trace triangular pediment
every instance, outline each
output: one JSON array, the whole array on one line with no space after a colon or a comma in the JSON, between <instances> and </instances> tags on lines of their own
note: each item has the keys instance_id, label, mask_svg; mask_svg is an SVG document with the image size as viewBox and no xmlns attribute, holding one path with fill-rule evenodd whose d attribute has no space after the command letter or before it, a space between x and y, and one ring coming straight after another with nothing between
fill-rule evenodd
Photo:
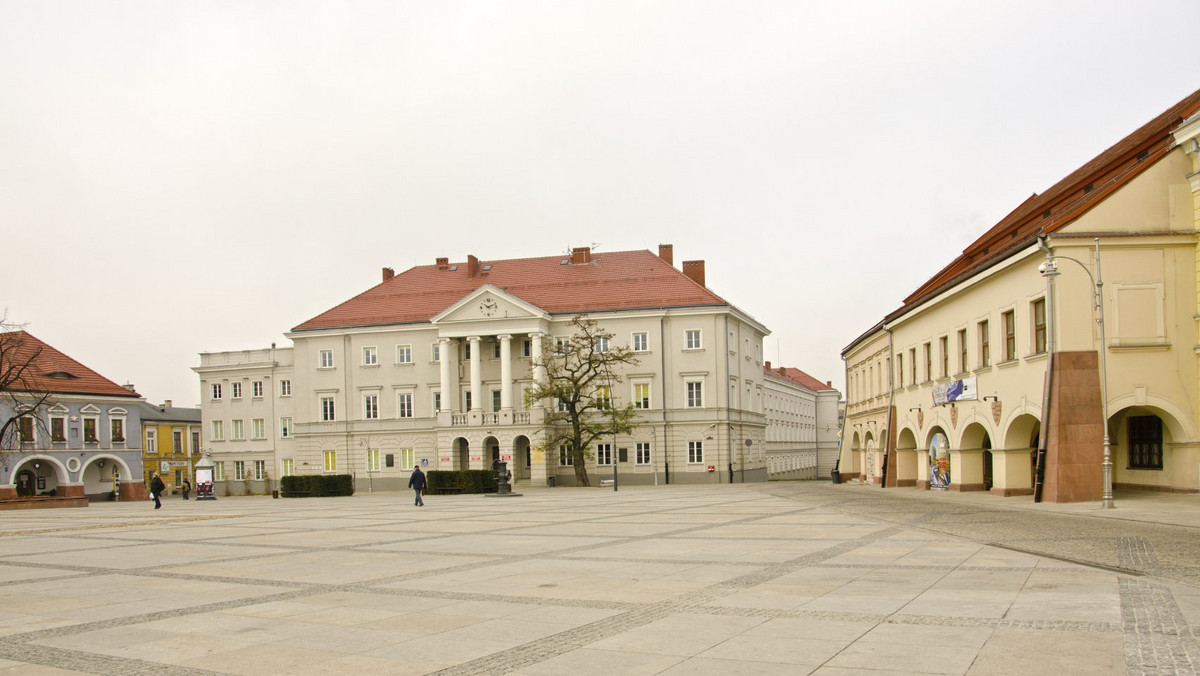
<instances>
[{"instance_id":1,"label":"triangular pediment","mask_svg":"<svg viewBox=\"0 0 1200 676\"><path fill-rule=\"evenodd\" d=\"M549 314L526 302L491 285L485 285L468 294L432 319L433 324L441 324L468 321L472 322L502 319L521 319L540 318L549 319Z\"/></svg>"}]
</instances>

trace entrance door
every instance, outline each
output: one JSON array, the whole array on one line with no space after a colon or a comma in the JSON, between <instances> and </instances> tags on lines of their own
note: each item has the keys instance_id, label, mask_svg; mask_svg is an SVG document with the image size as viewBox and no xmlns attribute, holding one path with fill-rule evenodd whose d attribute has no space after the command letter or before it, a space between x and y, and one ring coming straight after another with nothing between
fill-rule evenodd
<instances>
[{"instance_id":1,"label":"entrance door","mask_svg":"<svg viewBox=\"0 0 1200 676\"><path fill-rule=\"evenodd\" d=\"M23 470L18 475L16 488L18 497L30 497L36 494L36 479L34 473L29 470Z\"/></svg>"}]
</instances>

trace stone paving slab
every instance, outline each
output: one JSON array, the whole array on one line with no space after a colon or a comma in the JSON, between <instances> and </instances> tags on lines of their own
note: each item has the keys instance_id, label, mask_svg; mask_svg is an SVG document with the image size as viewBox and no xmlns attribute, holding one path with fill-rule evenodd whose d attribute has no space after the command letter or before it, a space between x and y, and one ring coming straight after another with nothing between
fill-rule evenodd
<instances>
[{"instance_id":1,"label":"stone paving slab","mask_svg":"<svg viewBox=\"0 0 1200 676\"><path fill-rule=\"evenodd\" d=\"M1196 586L1197 501L1117 498L1125 513L1096 516L1083 507L1032 506L978 497L792 481L787 484L553 489L520 486L523 497L500 501L474 496L430 496L424 509L410 506L408 491L328 499L222 498L214 502L169 500L158 513L141 503L96 503L86 509L0 515L0 674L507 674L538 675L873 674L1147 674L1200 672L1200 587Z\"/></svg>"}]
</instances>

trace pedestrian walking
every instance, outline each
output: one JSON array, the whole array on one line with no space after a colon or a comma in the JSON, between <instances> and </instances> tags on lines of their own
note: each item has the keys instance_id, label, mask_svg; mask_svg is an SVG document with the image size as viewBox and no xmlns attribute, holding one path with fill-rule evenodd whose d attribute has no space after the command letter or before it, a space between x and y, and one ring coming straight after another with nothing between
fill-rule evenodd
<instances>
[{"instance_id":1,"label":"pedestrian walking","mask_svg":"<svg viewBox=\"0 0 1200 676\"><path fill-rule=\"evenodd\" d=\"M155 509L161 508L161 504L160 497L162 493L166 488L158 473L154 471L150 484L150 488L151 494L155 503Z\"/></svg>"},{"instance_id":2,"label":"pedestrian walking","mask_svg":"<svg viewBox=\"0 0 1200 676\"><path fill-rule=\"evenodd\" d=\"M188 479L184 478L181 488L183 500L188 500L190 492L192 487Z\"/></svg>"},{"instance_id":3,"label":"pedestrian walking","mask_svg":"<svg viewBox=\"0 0 1200 676\"><path fill-rule=\"evenodd\" d=\"M414 470L408 483L409 487L414 489L415 493L415 506L424 506L422 495L424 489L426 485L426 477L419 466L414 466Z\"/></svg>"}]
</instances>

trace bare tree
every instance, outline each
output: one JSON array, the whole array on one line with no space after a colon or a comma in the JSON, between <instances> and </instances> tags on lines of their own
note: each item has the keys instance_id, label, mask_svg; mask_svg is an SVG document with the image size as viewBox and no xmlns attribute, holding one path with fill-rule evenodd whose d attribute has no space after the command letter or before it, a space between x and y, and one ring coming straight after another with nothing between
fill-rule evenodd
<instances>
[{"instance_id":1,"label":"bare tree","mask_svg":"<svg viewBox=\"0 0 1200 676\"><path fill-rule=\"evenodd\" d=\"M20 452L21 444L32 431L33 426L46 427L39 413L50 402L51 394L42 380L39 363L43 345L24 331L24 325L10 321L6 312L0 315L0 454Z\"/></svg>"},{"instance_id":2,"label":"bare tree","mask_svg":"<svg viewBox=\"0 0 1200 676\"><path fill-rule=\"evenodd\" d=\"M593 443L616 434L627 434L633 430L636 413L632 401L623 407L618 406L613 394L621 378L615 367L638 364L638 360L630 347L611 344L613 334L600 328L595 320L579 315L571 320L576 332L567 339L544 338L542 356L533 366L545 368L545 381L535 385L529 396L533 399L548 400L549 408L544 427L545 447L550 454L562 446L568 447L578 486L590 486L585 460L593 455L590 450Z\"/></svg>"}]
</instances>

